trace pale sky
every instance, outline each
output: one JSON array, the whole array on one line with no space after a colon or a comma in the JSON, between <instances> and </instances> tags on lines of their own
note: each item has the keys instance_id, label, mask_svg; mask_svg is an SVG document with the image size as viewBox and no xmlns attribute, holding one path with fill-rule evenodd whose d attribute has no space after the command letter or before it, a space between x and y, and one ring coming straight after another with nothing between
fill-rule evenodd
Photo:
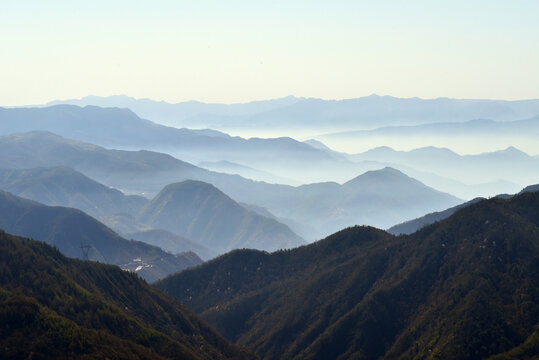
<instances>
[{"instance_id":1,"label":"pale sky","mask_svg":"<svg viewBox=\"0 0 539 360\"><path fill-rule=\"evenodd\" d=\"M334 99L361 97L374 93L402 97L434 98L438 97L512 99L539 98L539 0L486 1L359 1L276 1L193 1L35 0L0 0L0 106L37 104L56 99L79 98L90 94L104 96L120 94L176 102L191 100L231 103L280 97L288 95Z\"/></svg>"}]
</instances>

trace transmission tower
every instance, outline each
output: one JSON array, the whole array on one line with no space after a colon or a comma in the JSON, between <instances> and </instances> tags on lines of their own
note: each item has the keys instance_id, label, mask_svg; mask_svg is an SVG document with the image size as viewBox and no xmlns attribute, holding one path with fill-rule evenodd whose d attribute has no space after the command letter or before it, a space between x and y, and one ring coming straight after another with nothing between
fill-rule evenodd
<instances>
[{"instance_id":1,"label":"transmission tower","mask_svg":"<svg viewBox=\"0 0 539 360\"><path fill-rule=\"evenodd\" d=\"M88 253L92 246L89 244L84 244L86 245L81 245L80 247L82 251L83 256L83 260L89 260L88 255Z\"/></svg>"}]
</instances>

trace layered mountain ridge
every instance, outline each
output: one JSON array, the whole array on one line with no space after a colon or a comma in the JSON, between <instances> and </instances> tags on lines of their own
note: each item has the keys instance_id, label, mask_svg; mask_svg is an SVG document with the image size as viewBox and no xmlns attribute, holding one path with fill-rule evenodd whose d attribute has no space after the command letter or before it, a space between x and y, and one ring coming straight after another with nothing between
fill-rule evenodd
<instances>
[{"instance_id":1,"label":"layered mountain ridge","mask_svg":"<svg viewBox=\"0 0 539 360\"><path fill-rule=\"evenodd\" d=\"M292 232L288 227L273 219L265 217L244 208L212 185L199 181L189 180L182 182L168 185L149 203L143 208L139 217L140 221L155 227L169 230L186 236L209 248L221 253L238 248L251 248L272 251L280 249L297 247L306 243Z\"/></svg>"},{"instance_id":2,"label":"layered mountain ridge","mask_svg":"<svg viewBox=\"0 0 539 360\"><path fill-rule=\"evenodd\" d=\"M149 281L154 281L167 275L201 263L201 258L191 253L185 253L174 255L140 241L130 241L123 238L101 223L79 210L62 207L51 207L29 200L18 197L0 190L0 229L13 234L32 238L46 242L57 247L65 255L76 258L84 258L84 252L82 247L86 246L88 259L118 265L125 269L136 272Z\"/></svg>"},{"instance_id":3,"label":"layered mountain ridge","mask_svg":"<svg viewBox=\"0 0 539 360\"><path fill-rule=\"evenodd\" d=\"M302 238L313 241L347 226L358 224L370 224L384 228L422 215L429 212L442 210L458 204L460 200L425 186L420 186L402 173L400 179L409 192L398 191L394 186L387 186L382 192L370 194L361 187L343 186L336 183L317 183L296 187L252 181L239 176L217 173L202 169L164 154L147 151L132 151L110 150L90 144L63 138L50 133L33 132L0 137L0 146L3 156L0 160L0 167L9 168L48 166L69 166L102 183L129 193L143 194L150 197L163 189L166 185L191 179L210 183L238 202L256 205L267 209L290 227ZM142 229L132 229L127 232L134 232Z\"/></svg>"},{"instance_id":4,"label":"layered mountain ridge","mask_svg":"<svg viewBox=\"0 0 539 360\"><path fill-rule=\"evenodd\" d=\"M539 346L534 330L539 324L539 292L536 285L539 273L539 192L530 192L507 199L495 198L477 202L459 210L449 217L410 235L397 237L373 228L356 227L343 230L321 241L297 249L270 254L253 251L236 251L220 257L201 266L163 280L156 285L180 300L211 323L230 340L251 347L264 359L348 359L420 359L424 358L469 359L488 358L509 352L529 358L536 356Z\"/></svg>"}]
</instances>

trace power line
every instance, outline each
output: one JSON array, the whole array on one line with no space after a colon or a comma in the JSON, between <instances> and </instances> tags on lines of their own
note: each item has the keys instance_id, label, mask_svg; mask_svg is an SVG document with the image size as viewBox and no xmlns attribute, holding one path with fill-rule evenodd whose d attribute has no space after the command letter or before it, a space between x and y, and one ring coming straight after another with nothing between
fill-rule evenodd
<instances>
[{"instance_id":1,"label":"power line","mask_svg":"<svg viewBox=\"0 0 539 360\"><path fill-rule=\"evenodd\" d=\"M81 245L80 247L82 251L83 256L83 260L89 260L88 255L88 253L92 246L89 244L84 244L86 245Z\"/></svg>"}]
</instances>

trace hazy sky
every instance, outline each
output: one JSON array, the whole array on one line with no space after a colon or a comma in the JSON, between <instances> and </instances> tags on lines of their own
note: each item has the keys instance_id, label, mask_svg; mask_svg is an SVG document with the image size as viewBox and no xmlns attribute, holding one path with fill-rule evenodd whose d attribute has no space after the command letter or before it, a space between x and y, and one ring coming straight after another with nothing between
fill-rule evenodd
<instances>
[{"instance_id":1,"label":"hazy sky","mask_svg":"<svg viewBox=\"0 0 539 360\"><path fill-rule=\"evenodd\" d=\"M428 98L441 97L516 99L539 98L539 1L472 1L382 1L293 1L158 1L73 0L57 1L0 0L0 106L42 103L54 99L78 98L91 94L104 96L118 94L176 102L194 99L211 102L240 102L290 95L336 99L358 97L372 94Z\"/></svg>"}]
</instances>

